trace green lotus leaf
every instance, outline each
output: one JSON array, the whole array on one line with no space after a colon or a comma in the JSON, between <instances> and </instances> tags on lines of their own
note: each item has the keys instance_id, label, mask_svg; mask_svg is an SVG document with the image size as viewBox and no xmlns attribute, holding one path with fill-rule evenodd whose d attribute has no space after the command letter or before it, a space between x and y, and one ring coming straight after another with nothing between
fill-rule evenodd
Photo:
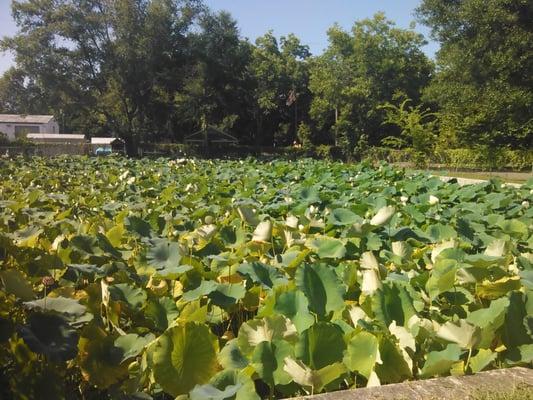
<instances>
[{"instance_id":1,"label":"green lotus leaf","mask_svg":"<svg viewBox=\"0 0 533 400\"><path fill-rule=\"evenodd\" d=\"M149 363L156 383L160 385L164 391L174 396L186 394L198 384L205 384L214 376L218 369L217 354L219 349L217 338L212 334L207 326L193 322L171 327L151 344L147 349Z\"/></svg>"},{"instance_id":2,"label":"green lotus leaf","mask_svg":"<svg viewBox=\"0 0 533 400\"><path fill-rule=\"evenodd\" d=\"M213 303L223 308L228 307L236 303L244 298L246 294L246 289L243 284L238 283L234 284L218 284L215 290L209 293L208 297L212 300Z\"/></svg>"},{"instance_id":3,"label":"green lotus leaf","mask_svg":"<svg viewBox=\"0 0 533 400\"><path fill-rule=\"evenodd\" d=\"M435 299L440 294L453 288L455 284L456 273L458 269L457 261L449 259L440 259L435 263L434 267L426 284L426 289L431 299Z\"/></svg>"},{"instance_id":4,"label":"green lotus leaf","mask_svg":"<svg viewBox=\"0 0 533 400\"><path fill-rule=\"evenodd\" d=\"M390 238L395 241L406 241L409 239L414 240L418 242L423 243L431 242L433 240L418 228L410 228L404 227L396 230L390 230ZM425 217L423 217L423 221L425 221Z\"/></svg>"},{"instance_id":5,"label":"green lotus leaf","mask_svg":"<svg viewBox=\"0 0 533 400\"><path fill-rule=\"evenodd\" d=\"M297 358L301 360L307 365L313 369L317 370L334 363L342 361L346 345L343 338L343 332L337 325L330 323L322 322L318 322L302 333L295 347L295 354Z\"/></svg>"},{"instance_id":6,"label":"green lotus leaf","mask_svg":"<svg viewBox=\"0 0 533 400\"><path fill-rule=\"evenodd\" d=\"M362 220L358 215L349 210L340 208L332 211L329 218L329 223L333 225L340 226L351 225Z\"/></svg>"},{"instance_id":7,"label":"green lotus leaf","mask_svg":"<svg viewBox=\"0 0 533 400\"><path fill-rule=\"evenodd\" d=\"M114 343L115 337L107 334L104 330L93 324L89 324L83 330L79 342L79 364L83 378L100 389L105 389L119 381L127 375L127 368L121 364L123 353L123 349L116 347Z\"/></svg>"},{"instance_id":8,"label":"green lotus leaf","mask_svg":"<svg viewBox=\"0 0 533 400\"><path fill-rule=\"evenodd\" d=\"M155 278L162 279L170 279L170 280L178 278L185 273L194 269L194 267L190 265L176 265L172 266L168 266L162 269L157 269L153 275Z\"/></svg>"},{"instance_id":9,"label":"green lotus leaf","mask_svg":"<svg viewBox=\"0 0 533 400\"><path fill-rule=\"evenodd\" d=\"M401 382L412 377L412 371L409 364L406 360L402 351L390 337L384 337L380 340L379 351L382 363L375 366L375 371L381 383L396 383Z\"/></svg>"},{"instance_id":10,"label":"green lotus leaf","mask_svg":"<svg viewBox=\"0 0 533 400\"><path fill-rule=\"evenodd\" d=\"M317 238L310 240L306 242L306 246L316 252L317 255L321 258L327 258L336 259L343 258L346 253L346 248L343 242L338 239L325 236L322 236Z\"/></svg>"},{"instance_id":11,"label":"green lotus leaf","mask_svg":"<svg viewBox=\"0 0 533 400\"><path fill-rule=\"evenodd\" d=\"M141 289L124 283L109 286L109 291L112 300L116 301L120 301L129 305L133 310L142 308L146 301L147 297L145 291Z\"/></svg>"},{"instance_id":12,"label":"green lotus leaf","mask_svg":"<svg viewBox=\"0 0 533 400\"><path fill-rule=\"evenodd\" d=\"M257 345L263 342L271 342L277 340L292 340L296 333L294 326L291 325L289 320L279 314L271 317L267 317L260 319L256 319L248 321L241 325L237 338L239 348L244 355L247 356L251 355Z\"/></svg>"},{"instance_id":13,"label":"green lotus leaf","mask_svg":"<svg viewBox=\"0 0 533 400\"><path fill-rule=\"evenodd\" d=\"M31 248L36 247L40 236L43 232L43 230L37 226L31 226L16 232L13 234L14 242L20 247L29 247Z\"/></svg>"},{"instance_id":14,"label":"green lotus leaf","mask_svg":"<svg viewBox=\"0 0 533 400\"><path fill-rule=\"evenodd\" d=\"M521 292L516 291L509 293L509 305L506 313L504 325L504 331L502 336L503 342L507 348L518 347L516 346L531 344L532 338L530 337L524 324L524 320L528 314L526 307L526 300L524 295Z\"/></svg>"},{"instance_id":15,"label":"green lotus leaf","mask_svg":"<svg viewBox=\"0 0 533 400\"><path fill-rule=\"evenodd\" d=\"M149 343L155 339L155 336L152 334L148 334L145 336L140 336L136 334L128 334L123 336L119 336L114 342L114 346L122 350L122 356L120 361L121 363L140 354L143 350Z\"/></svg>"},{"instance_id":16,"label":"green lotus leaf","mask_svg":"<svg viewBox=\"0 0 533 400\"><path fill-rule=\"evenodd\" d=\"M437 224L433 224L428 227L426 232L427 236L431 238L434 242L438 242L447 241L453 239L457 237L457 233L455 229L449 225Z\"/></svg>"},{"instance_id":17,"label":"green lotus leaf","mask_svg":"<svg viewBox=\"0 0 533 400\"><path fill-rule=\"evenodd\" d=\"M292 321L299 333L301 333L310 327L316 321L309 311L309 302L305 294L299 291L288 291L280 294L276 297L274 305L274 312L284 315Z\"/></svg>"},{"instance_id":18,"label":"green lotus leaf","mask_svg":"<svg viewBox=\"0 0 533 400\"><path fill-rule=\"evenodd\" d=\"M228 400L232 399L237 400L261 400L255 389L254 381L245 374L232 370L227 370L225 371L221 371L210 380L209 384L203 385L197 385L189 394L191 400Z\"/></svg>"},{"instance_id":19,"label":"green lotus leaf","mask_svg":"<svg viewBox=\"0 0 533 400\"><path fill-rule=\"evenodd\" d=\"M77 301L73 299L62 297L46 297L44 298L24 303L25 307L31 309L35 309L47 311L53 311L59 313L77 317L81 316L86 313L86 307L82 305Z\"/></svg>"},{"instance_id":20,"label":"green lotus leaf","mask_svg":"<svg viewBox=\"0 0 533 400\"><path fill-rule=\"evenodd\" d=\"M120 247L122 243L123 235L124 237L125 229L124 224L117 224L106 232L106 236L112 246L116 247Z\"/></svg>"},{"instance_id":21,"label":"green lotus leaf","mask_svg":"<svg viewBox=\"0 0 533 400\"><path fill-rule=\"evenodd\" d=\"M527 289L530 291L533 291L533 270L527 270L525 271L520 271L519 275L520 275L522 285Z\"/></svg>"},{"instance_id":22,"label":"green lotus leaf","mask_svg":"<svg viewBox=\"0 0 533 400\"><path fill-rule=\"evenodd\" d=\"M119 259L122 257L122 254L116 249L113 246L109 241L106 236L100 233L96 233L96 239L98 247L105 253Z\"/></svg>"},{"instance_id":23,"label":"green lotus leaf","mask_svg":"<svg viewBox=\"0 0 533 400\"><path fill-rule=\"evenodd\" d=\"M521 282L519 276L513 276L511 277L504 277L495 281L484 280L482 283L476 286L476 295L482 298L492 300L504 296L508 293L517 290L521 290Z\"/></svg>"},{"instance_id":24,"label":"green lotus leaf","mask_svg":"<svg viewBox=\"0 0 533 400\"><path fill-rule=\"evenodd\" d=\"M266 383L272 388L276 385L285 385L291 383L291 377L283 370L285 357L294 357L294 347L286 341L280 340L275 341L269 342L264 341L258 344L251 356L251 365L254 369L255 373Z\"/></svg>"},{"instance_id":25,"label":"green lotus leaf","mask_svg":"<svg viewBox=\"0 0 533 400\"><path fill-rule=\"evenodd\" d=\"M99 247L97 238L93 236L89 235L80 235L73 236L70 240L70 245L75 249L83 253L87 253L89 255L99 255L103 254L103 250Z\"/></svg>"},{"instance_id":26,"label":"green lotus leaf","mask_svg":"<svg viewBox=\"0 0 533 400\"><path fill-rule=\"evenodd\" d=\"M287 283L287 279L281 271L271 266L258 262L254 262L250 263L240 264L236 271L252 280L252 282L260 284L263 288L271 289L274 285Z\"/></svg>"},{"instance_id":27,"label":"green lotus leaf","mask_svg":"<svg viewBox=\"0 0 533 400\"><path fill-rule=\"evenodd\" d=\"M188 301L192 301L209 294L216 290L218 288L218 284L214 281L202 280L199 286L194 289L186 291L183 295L183 299Z\"/></svg>"},{"instance_id":28,"label":"green lotus leaf","mask_svg":"<svg viewBox=\"0 0 533 400\"><path fill-rule=\"evenodd\" d=\"M420 374L420 378L425 378L449 374L452 365L459 360L463 352L458 344L449 344L443 351L433 351L429 353Z\"/></svg>"},{"instance_id":29,"label":"green lotus leaf","mask_svg":"<svg viewBox=\"0 0 533 400\"><path fill-rule=\"evenodd\" d=\"M3 284L6 293L12 294L24 301L33 300L35 297L32 287L21 272L15 269L8 269L10 270L0 271L0 278Z\"/></svg>"},{"instance_id":30,"label":"green lotus leaf","mask_svg":"<svg viewBox=\"0 0 533 400\"><path fill-rule=\"evenodd\" d=\"M338 277L332 269L323 264L305 264L297 269L295 279L297 287L304 293L308 300L310 310L314 312L320 316L324 316L332 312L338 311L344 307L344 302L343 295L345 290Z\"/></svg>"},{"instance_id":31,"label":"green lotus leaf","mask_svg":"<svg viewBox=\"0 0 533 400\"><path fill-rule=\"evenodd\" d=\"M153 239L153 246L147 251L146 258L150 266L152 266L158 270L172 269L179 266L181 258L180 248L178 242L171 242L165 239Z\"/></svg>"},{"instance_id":32,"label":"green lotus leaf","mask_svg":"<svg viewBox=\"0 0 533 400\"><path fill-rule=\"evenodd\" d=\"M488 349L480 349L477 354L470 359L469 365L472 373L476 373L481 371L485 369L489 365L497 358L497 354Z\"/></svg>"},{"instance_id":33,"label":"green lotus leaf","mask_svg":"<svg viewBox=\"0 0 533 400\"><path fill-rule=\"evenodd\" d=\"M485 268L495 266L500 266L504 265L505 261L506 261L504 257L500 257L492 256L484 254L477 254L473 255L468 255L464 258L464 262L475 267L480 268Z\"/></svg>"},{"instance_id":34,"label":"green lotus leaf","mask_svg":"<svg viewBox=\"0 0 533 400\"><path fill-rule=\"evenodd\" d=\"M339 378L346 372L346 367L341 363L337 362L326 366L319 370L313 370L303 363L288 356L284 361L284 369L291 377L295 382L302 386L311 388L311 393L320 393L326 385Z\"/></svg>"},{"instance_id":35,"label":"green lotus leaf","mask_svg":"<svg viewBox=\"0 0 533 400\"><path fill-rule=\"evenodd\" d=\"M244 369L249 363L246 357L242 353L238 345L237 339L232 339L226 343L226 344L218 354L218 360L220 364L223 368L228 369L232 369L237 370Z\"/></svg>"},{"instance_id":36,"label":"green lotus leaf","mask_svg":"<svg viewBox=\"0 0 533 400\"><path fill-rule=\"evenodd\" d=\"M319 191L316 187L306 187L301 190L299 194L299 198L303 204L308 205L318 203L322 202L321 201Z\"/></svg>"},{"instance_id":37,"label":"green lotus leaf","mask_svg":"<svg viewBox=\"0 0 533 400\"><path fill-rule=\"evenodd\" d=\"M50 362L62 362L75 358L78 352L78 341L79 337L76 331L62 317L52 314L34 313L29 316L27 325L22 326L19 330L20 335L28 346L33 352L45 355Z\"/></svg>"},{"instance_id":38,"label":"green lotus leaf","mask_svg":"<svg viewBox=\"0 0 533 400\"><path fill-rule=\"evenodd\" d=\"M373 371L376 363L381 363L378 339L373 335L367 332L363 331L353 335L347 345L347 349L343 361L344 363L350 371L359 373L368 379Z\"/></svg>"},{"instance_id":39,"label":"green lotus leaf","mask_svg":"<svg viewBox=\"0 0 533 400\"><path fill-rule=\"evenodd\" d=\"M92 280L96 277L101 277L105 276L105 272L93 264L69 264L67 270L63 275L62 278L70 280L74 282L78 282L80 278L84 277Z\"/></svg>"},{"instance_id":40,"label":"green lotus leaf","mask_svg":"<svg viewBox=\"0 0 533 400\"><path fill-rule=\"evenodd\" d=\"M162 331L166 330L171 323L179 316L179 312L174 301L168 297L163 297L155 299L150 299L146 304L143 311L146 317L152 321L156 329Z\"/></svg>"},{"instance_id":41,"label":"green lotus leaf","mask_svg":"<svg viewBox=\"0 0 533 400\"><path fill-rule=\"evenodd\" d=\"M399 325L402 326L406 325L409 320L416 312L412 298L406 287L395 282L388 282L372 296L371 303L372 310L377 321L380 321L383 325L387 327L394 321Z\"/></svg>"},{"instance_id":42,"label":"green lotus leaf","mask_svg":"<svg viewBox=\"0 0 533 400\"><path fill-rule=\"evenodd\" d=\"M242 206L237 207L237 211L241 219L249 225L253 226L257 226L259 223L259 221L257 217L255 212L252 207L244 205L240 205Z\"/></svg>"},{"instance_id":43,"label":"green lotus leaf","mask_svg":"<svg viewBox=\"0 0 533 400\"><path fill-rule=\"evenodd\" d=\"M508 234L514 237L520 238L524 236L527 236L528 232L528 228L526 224L519 220L515 219L508 220L504 220L498 223L498 225L502 230L503 232Z\"/></svg>"},{"instance_id":44,"label":"green lotus leaf","mask_svg":"<svg viewBox=\"0 0 533 400\"><path fill-rule=\"evenodd\" d=\"M124 225L128 231L136 233L142 237L151 237L151 227L149 223L138 217L134 216L128 216L124 221Z\"/></svg>"},{"instance_id":45,"label":"green lotus leaf","mask_svg":"<svg viewBox=\"0 0 533 400\"><path fill-rule=\"evenodd\" d=\"M480 328L470 324L462 319L456 323L449 321L440 326L436 333L436 336L447 341L458 344L462 349L473 349L478 345L481 339L481 333Z\"/></svg>"},{"instance_id":46,"label":"green lotus leaf","mask_svg":"<svg viewBox=\"0 0 533 400\"><path fill-rule=\"evenodd\" d=\"M481 332L481 339L479 345L480 347L485 348L489 347L494 340L496 332L504 323L505 319L506 311L509 305L509 299L506 297L491 301L489 307L471 312L466 318L466 321L479 327Z\"/></svg>"},{"instance_id":47,"label":"green lotus leaf","mask_svg":"<svg viewBox=\"0 0 533 400\"><path fill-rule=\"evenodd\" d=\"M525 344L527 345L522 345L517 348L520 354L520 362L524 364L531 364L533 361L533 344Z\"/></svg>"}]
</instances>

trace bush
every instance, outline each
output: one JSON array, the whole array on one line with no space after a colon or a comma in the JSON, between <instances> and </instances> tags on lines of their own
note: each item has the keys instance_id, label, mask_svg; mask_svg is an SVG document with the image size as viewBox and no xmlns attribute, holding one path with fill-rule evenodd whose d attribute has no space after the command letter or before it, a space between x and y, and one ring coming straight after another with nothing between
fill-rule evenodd
<instances>
[{"instance_id":1,"label":"bush","mask_svg":"<svg viewBox=\"0 0 533 400\"><path fill-rule=\"evenodd\" d=\"M365 155L365 159L373 163L381 161L386 161L390 163L408 163L416 165L425 164L437 164L440 166L457 169L482 170L509 170L520 171L532 169L533 163L533 150L513 150L506 148L492 148L485 146L479 146L475 148L441 149L427 156L418 154L412 149L408 149L400 150L382 147L369 148Z\"/></svg>"},{"instance_id":2,"label":"bush","mask_svg":"<svg viewBox=\"0 0 533 400\"><path fill-rule=\"evenodd\" d=\"M513 150L505 148L501 149L496 149L483 146L471 149L454 149L444 150L436 156L436 161L457 169L478 169L483 170L506 169L519 171L524 170L531 169L533 165L533 150Z\"/></svg>"}]
</instances>

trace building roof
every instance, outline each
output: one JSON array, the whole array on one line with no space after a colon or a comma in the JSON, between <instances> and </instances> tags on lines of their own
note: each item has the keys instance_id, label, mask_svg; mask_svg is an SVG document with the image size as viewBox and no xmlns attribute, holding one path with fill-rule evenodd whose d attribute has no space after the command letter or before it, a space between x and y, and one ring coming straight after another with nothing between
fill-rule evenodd
<instances>
[{"instance_id":1,"label":"building roof","mask_svg":"<svg viewBox=\"0 0 533 400\"><path fill-rule=\"evenodd\" d=\"M105 137L92 137L91 140L91 144L94 145L110 145L115 142L118 141L118 142L122 142L123 141L119 138Z\"/></svg>"},{"instance_id":2,"label":"building roof","mask_svg":"<svg viewBox=\"0 0 533 400\"><path fill-rule=\"evenodd\" d=\"M31 133L26 135L27 139L40 140L61 140L65 141L72 140L85 140L85 136L82 134L61 134L39 133Z\"/></svg>"},{"instance_id":3,"label":"building roof","mask_svg":"<svg viewBox=\"0 0 533 400\"><path fill-rule=\"evenodd\" d=\"M53 115L27 115L5 114L0 114L0 123L12 123L17 124L15 123L32 124L45 124L50 122L54 117Z\"/></svg>"}]
</instances>

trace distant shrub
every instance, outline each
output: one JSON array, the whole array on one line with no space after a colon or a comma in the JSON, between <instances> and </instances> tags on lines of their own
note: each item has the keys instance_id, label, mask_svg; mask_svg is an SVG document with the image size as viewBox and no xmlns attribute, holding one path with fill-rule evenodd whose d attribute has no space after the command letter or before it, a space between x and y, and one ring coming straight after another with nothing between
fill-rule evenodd
<instances>
[{"instance_id":1,"label":"distant shrub","mask_svg":"<svg viewBox=\"0 0 533 400\"><path fill-rule=\"evenodd\" d=\"M441 166L456 169L487 170L496 170L498 169L519 171L531 169L533 165L533 149L523 150L513 150L506 148L492 148L485 146L479 146L475 148L441 149L437 150L429 155L422 155L412 149L405 149L401 150L382 147L374 147L367 150L364 159L373 162L386 161L390 163L409 163L418 166L422 164L437 164ZM422 160L422 156L427 158Z\"/></svg>"}]
</instances>

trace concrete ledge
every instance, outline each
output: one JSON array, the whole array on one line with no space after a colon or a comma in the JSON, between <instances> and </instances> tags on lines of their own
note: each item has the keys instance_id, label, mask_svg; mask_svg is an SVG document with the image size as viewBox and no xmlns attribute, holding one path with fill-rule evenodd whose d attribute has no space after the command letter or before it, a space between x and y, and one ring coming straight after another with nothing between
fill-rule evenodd
<instances>
[{"instance_id":1,"label":"concrete ledge","mask_svg":"<svg viewBox=\"0 0 533 400\"><path fill-rule=\"evenodd\" d=\"M487 182L487 180L474 179L468 178L453 177L445 176L436 176L439 177L442 181L447 182L453 179L456 179L458 184L462 186ZM506 186L514 187L518 188L522 186L521 184L515 183L505 183Z\"/></svg>"},{"instance_id":2,"label":"concrete ledge","mask_svg":"<svg viewBox=\"0 0 533 400\"><path fill-rule=\"evenodd\" d=\"M328 400L448 400L467 399L473 396L481 396L496 393L511 393L518 387L531 389L531 399L533 399L533 369L517 367L513 368L488 371L469 376L437 378L425 380L413 381L376 387L333 392L312 396L303 397L299 399Z\"/></svg>"}]
</instances>

